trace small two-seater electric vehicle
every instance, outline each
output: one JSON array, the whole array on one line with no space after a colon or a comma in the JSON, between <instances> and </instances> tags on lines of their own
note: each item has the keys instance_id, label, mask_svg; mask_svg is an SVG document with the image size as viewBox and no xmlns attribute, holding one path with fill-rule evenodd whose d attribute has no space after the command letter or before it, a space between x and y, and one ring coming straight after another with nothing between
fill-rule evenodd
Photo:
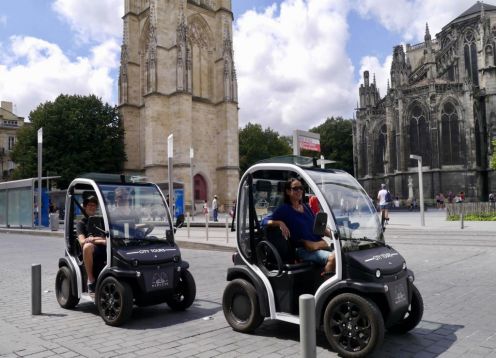
<instances>
[{"instance_id":1,"label":"small two-seater electric vehicle","mask_svg":"<svg viewBox=\"0 0 496 358\"><path fill-rule=\"evenodd\" d=\"M76 306L82 297L86 300L94 300L98 311L107 325L117 326L123 324L131 315L134 304L144 306L166 302L173 310L184 310L192 304L196 295L196 287L194 279L188 269L189 264L181 259L181 253L174 240L175 231L167 204L161 191L157 185L151 183L133 182L123 175L90 174L74 180L67 189L65 219L65 256L59 259L59 269L56 277L55 288L57 300L61 307L70 309ZM83 260L82 249L77 238L76 225L85 215L87 219L88 235L97 236L106 238L106 258L102 260L95 259L93 266L93 274L97 278L94 296L88 294L87 275ZM89 217L83 207L83 200L90 196L96 196L100 204L97 214ZM117 192L124 193L127 198L124 207L117 207L115 197Z\"/></svg>"},{"instance_id":2,"label":"small two-seater electric vehicle","mask_svg":"<svg viewBox=\"0 0 496 358\"><path fill-rule=\"evenodd\" d=\"M371 353L383 340L385 330L402 333L413 329L421 320L423 313L423 301L418 289L413 285L414 275L407 267L404 259L395 249L385 244L384 236L377 212L367 193L353 177L344 171L320 169L311 158L292 156L268 159L249 168L240 181L237 204L237 252L233 256L234 266L228 269L227 278L228 282L223 295L223 310L227 321L236 331L249 332L254 330L267 318L299 324L299 296L303 294L315 295L316 329L323 329L332 349L346 357L360 357ZM322 277L321 273L323 268L309 262L298 262L295 258L294 246L292 242L283 238L279 228L264 226L265 219L283 202L284 182L293 177L298 178L305 188L306 196L314 195L318 198L320 210L315 219L314 233L322 235L327 227L331 229L332 237L329 242L336 255L336 272L329 277Z\"/></svg>"}]
</instances>

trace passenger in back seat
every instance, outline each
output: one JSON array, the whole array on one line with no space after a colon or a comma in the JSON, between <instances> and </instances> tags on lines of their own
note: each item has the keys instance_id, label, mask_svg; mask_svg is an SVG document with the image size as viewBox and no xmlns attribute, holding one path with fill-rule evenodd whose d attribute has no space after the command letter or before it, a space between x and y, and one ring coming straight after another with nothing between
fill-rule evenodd
<instances>
[{"instance_id":1,"label":"passenger in back seat","mask_svg":"<svg viewBox=\"0 0 496 358\"><path fill-rule=\"evenodd\" d=\"M291 178L285 183L284 192L284 204L277 208L272 215L272 219L268 221L268 225L279 227L284 237L291 240L296 248L296 256L302 260L314 262L324 267L322 274L323 276L331 273L335 271L335 257L334 253L330 251L327 242L320 237L313 234L313 228L315 216L309 207L303 203L304 189L301 182L295 178ZM330 236L330 230L326 228L326 236Z\"/></svg>"}]
</instances>

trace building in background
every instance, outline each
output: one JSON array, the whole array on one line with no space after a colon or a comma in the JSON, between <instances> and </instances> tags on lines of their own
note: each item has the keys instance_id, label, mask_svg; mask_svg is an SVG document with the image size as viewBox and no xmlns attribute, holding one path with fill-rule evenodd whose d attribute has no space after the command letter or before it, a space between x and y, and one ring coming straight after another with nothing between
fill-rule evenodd
<instances>
[{"instance_id":1,"label":"building in background","mask_svg":"<svg viewBox=\"0 0 496 358\"><path fill-rule=\"evenodd\" d=\"M13 113L13 102L1 101L0 104L0 181L7 181L15 167L15 163L11 159L10 154L17 140L17 132L24 124L24 118L18 116Z\"/></svg>"},{"instance_id":2,"label":"building in background","mask_svg":"<svg viewBox=\"0 0 496 358\"><path fill-rule=\"evenodd\" d=\"M492 152L491 141L496 138L496 6L478 2L448 24L433 39L426 24L425 42L416 45L396 46L393 52L393 58L386 96L381 97L375 83L375 75L371 83L368 71L364 72L364 81L359 90L359 103L353 128L354 148L354 167L356 176L373 198L381 183L386 183L393 195L408 199L408 181L413 179L414 195L418 198L418 188L417 161L409 159L411 154L422 156L424 181L424 196L429 199L440 193L464 191L469 200L487 200L488 193L496 191L496 175L489 165Z\"/></svg>"},{"instance_id":3,"label":"building in background","mask_svg":"<svg viewBox=\"0 0 496 358\"><path fill-rule=\"evenodd\" d=\"M238 111L237 82L233 58L232 27L233 17L230 0L177 0L173 1L141 0L125 0L124 29L119 82L119 106L125 129L125 144L128 161L124 164L127 172L144 175L149 179L159 183L167 181L168 164L167 139L170 134L174 134L173 158L174 180L184 183L186 208L190 207L193 193L197 202L211 201L216 193L219 197L220 204L229 205L235 200L239 178ZM190 161L193 166L194 185L191 185ZM193 148L194 158L190 160L190 148Z\"/></svg>"}]
</instances>

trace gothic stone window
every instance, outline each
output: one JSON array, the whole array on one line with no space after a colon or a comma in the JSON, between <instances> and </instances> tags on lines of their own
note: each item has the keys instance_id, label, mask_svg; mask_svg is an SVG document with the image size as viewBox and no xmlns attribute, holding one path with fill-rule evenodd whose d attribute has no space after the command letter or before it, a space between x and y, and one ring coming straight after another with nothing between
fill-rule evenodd
<instances>
[{"instance_id":1,"label":"gothic stone window","mask_svg":"<svg viewBox=\"0 0 496 358\"><path fill-rule=\"evenodd\" d=\"M376 142L375 161L374 160L375 170L376 173L386 173L385 166L385 156L386 152L387 134L387 128L385 124L379 130Z\"/></svg>"},{"instance_id":2,"label":"gothic stone window","mask_svg":"<svg viewBox=\"0 0 496 358\"><path fill-rule=\"evenodd\" d=\"M430 134L429 127L425 113L420 104L416 103L412 107L410 114L410 127L409 131L410 135L410 154L421 155L423 165L431 166ZM410 166L415 166L417 162L410 159Z\"/></svg>"},{"instance_id":3,"label":"gothic stone window","mask_svg":"<svg viewBox=\"0 0 496 358\"><path fill-rule=\"evenodd\" d=\"M467 73L473 84L477 86L479 85L478 78L477 52L476 44L474 35L472 31L468 31L465 35L464 42L464 49L465 69Z\"/></svg>"},{"instance_id":4,"label":"gothic stone window","mask_svg":"<svg viewBox=\"0 0 496 358\"><path fill-rule=\"evenodd\" d=\"M370 173L368 173L368 130L367 125L364 125L362 131L361 141L360 146L361 150L360 154L361 162L361 176L365 176Z\"/></svg>"},{"instance_id":5,"label":"gothic stone window","mask_svg":"<svg viewBox=\"0 0 496 358\"><path fill-rule=\"evenodd\" d=\"M442 157L442 164L447 165L462 164L461 147L461 142L459 118L454 104L450 102L446 102L443 106L441 114L441 129L442 151L441 149Z\"/></svg>"}]
</instances>

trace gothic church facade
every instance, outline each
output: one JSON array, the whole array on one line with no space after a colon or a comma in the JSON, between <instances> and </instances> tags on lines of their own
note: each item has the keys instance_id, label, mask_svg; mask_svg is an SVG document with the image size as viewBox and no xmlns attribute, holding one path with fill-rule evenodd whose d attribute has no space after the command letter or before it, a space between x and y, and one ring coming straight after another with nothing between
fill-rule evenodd
<instances>
[{"instance_id":1,"label":"gothic church facade","mask_svg":"<svg viewBox=\"0 0 496 358\"><path fill-rule=\"evenodd\" d=\"M359 103L353 129L355 175L373 198L382 183L386 183L393 194L404 199L408 198L408 181L410 176L414 181L415 195L418 199L418 188L417 161L409 158L411 154L421 155L425 199L432 199L439 192L443 193L464 191L469 201L487 200L488 193L496 191L496 175L489 167L492 152L491 141L496 138L496 6L478 2L448 24L432 40L427 24L424 42L416 45L396 46L394 49L389 81L386 95L381 98L374 79L370 81L368 70L364 74L364 82L359 89Z\"/></svg>"},{"instance_id":2,"label":"gothic church facade","mask_svg":"<svg viewBox=\"0 0 496 358\"><path fill-rule=\"evenodd\" d=\"M230 0L125 0L125 13L123 17L123 39L119 83L119 106L125 129L125 144L128 161L124 164L127 173L140 174L157 183L166 183L168 175L168 135L173 134L173 164L174 182L183 182L187 209L191 205L193 194L196 202L210 201L216 193L221 204L229 204L235 199L239 177L239 163L237 81L233 58L232 31L233 14ZM194 176L194 188L192 194L191 175L191 168ZM190 160L190 148L193 148L194 158Z\"/></svg>"}]
</instances>

